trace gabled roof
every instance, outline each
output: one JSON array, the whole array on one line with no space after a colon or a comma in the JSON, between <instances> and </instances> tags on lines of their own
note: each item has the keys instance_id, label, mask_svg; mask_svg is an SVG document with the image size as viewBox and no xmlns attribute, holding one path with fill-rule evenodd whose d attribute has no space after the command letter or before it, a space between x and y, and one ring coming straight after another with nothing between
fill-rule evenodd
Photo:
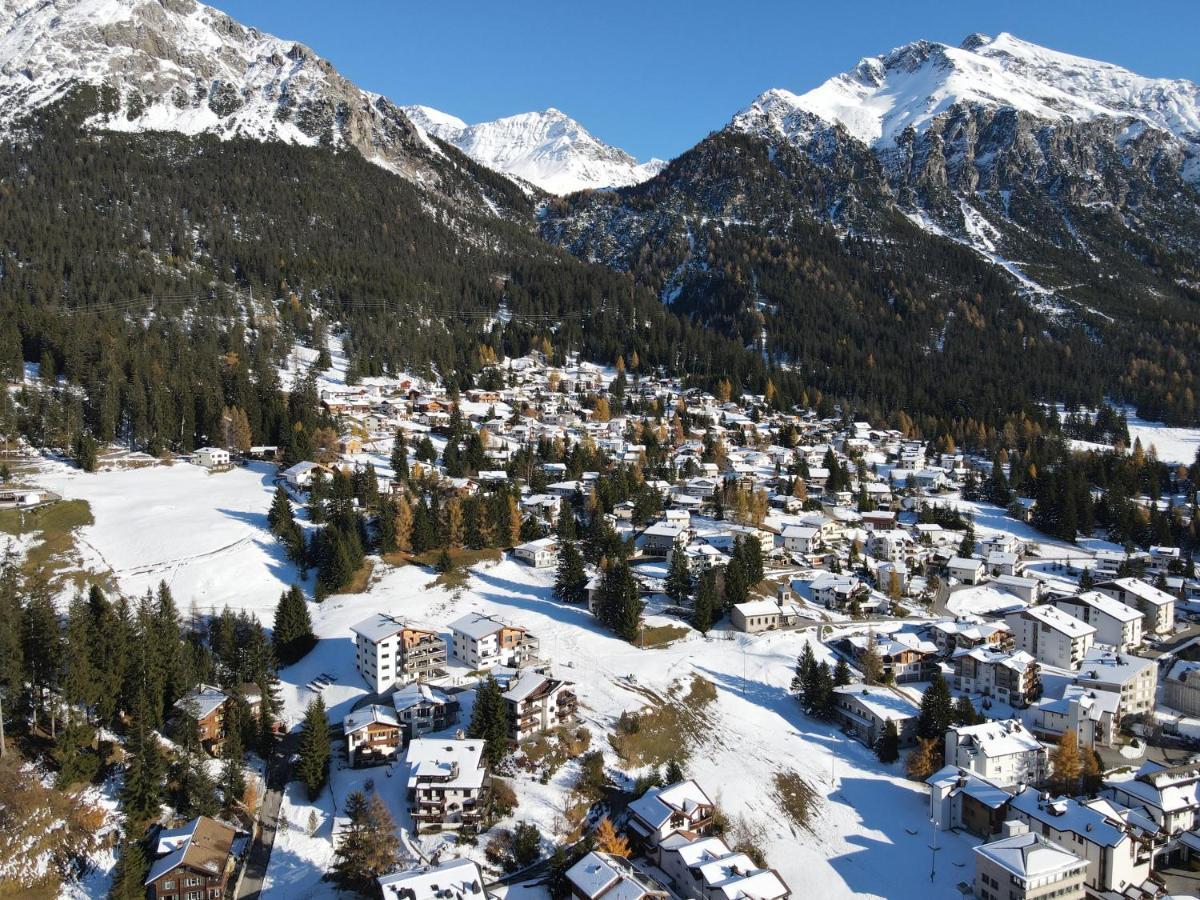
<instances>
[{"instance_id":1,"label":"gabled roof","mask_svg":"<svg viewBox=\"0 0 1200 900\"><path fill-rule=\"evenodd\" d=\"M640 798L629 804L630 811L655 828L661 827L673 813L680 812L689 814L701 805L712 806L712 801L694 780L688 779L667 787L650 789Z\"/></svg>"},{"instance_id":2,"label":"gabled roof","mask_svg":"<svg viewBox=\"0 0 1200 900\"><path fill-rule=\"evenodd\" d=\"M231 854L236 831L231 827L206 816L199 816L182 828L167 833L166 842L177 847L153 863L144 883L148 885L179 866L185 866L192 870L215 876L223 871Z\"/></svg>"}]
</instances>

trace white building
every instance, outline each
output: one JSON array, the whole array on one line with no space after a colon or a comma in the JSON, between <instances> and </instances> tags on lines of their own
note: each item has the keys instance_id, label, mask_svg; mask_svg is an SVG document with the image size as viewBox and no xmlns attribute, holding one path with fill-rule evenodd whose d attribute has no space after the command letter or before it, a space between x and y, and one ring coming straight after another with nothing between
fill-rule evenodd
<instances>
[{"instance_id":1,"label":"white building","mask_svg":"<svg viewBox=\"0 0 1200 900\"><path fill-rule=\"evenodd\" d=\"M383 693L396 685L432 678L445 673L446 661L446 646L440 635L435 632L413 627L389 615L377 613L352 626L356 647L356 669L374 692Z\"/></svg>"},{"instance_id":2,"label":"white building","mask_svg":"<svg viewBox=\"0 0 1200 900\"><path fill-rule=\"evenodd\" d=\"M509 738L519 742L534 734L567 724L573 720L578 705L573 683L538 672L527 670L512 680L503 695L508 714Z\"/></svg>"},{"instance_id":3,"label":"white building","mask_svg":"<svg viewBox=\"0 0 1200 900\"><path fill-rule=\"evenodd\" d=\"M523 628L506 624L494 618L475 612L471 612L450 623L453 656L474 670L488 670L498 665L518 667L536 659L538 650L538 641Z\"/></svg>"},{"instance_id":4,"label":"white building","mask_svg":"<svg viewBox=\"0 0 1200 900\"><path fill-rule=\"evenodd\" d=\"M405 756L408 766L407 795L411 815L418 830L456 829L477 827L482 818L484 794L487 782L487 770L483 759L484 741L437 738L416 738L409 743Z\"/></svg>"},{"instance_id":5,"label":"white building","mask_svg":"<svg viewBox=\"0 0 1200 900\"><path fill-rule=\"evenodd\" d=\"M558 542L556 538L547 537L520 544L513 548L514 556L531 566L539 569L550 568L557 565L558 557Z\"/></svg>"},{"instance_id":6,"label":"white building","mask_svg":"<svg viewBox=\"0 0 1200 900\"><path fill-rule=\"evenodd\" d=\"M1174 617L1175 597L1136 578L1120 578L1097 584L1095 589L1112 597L1143 614L1144 620L1143 632L1162 635L1172 633L1174 629Z\"/></svg>"},{"instance_id":7,"label":"white building","mask_svg":"<svg viewBox=\"0 0 1200 900\"><path fill-rule=\"evenodd\" d=\"M947 563L946 567L948 576L962 583L973 585L982 582L987 575L983 561L975 558L956 557L951 558Z\"/></svg>"},{"instance_id":8,"label":"white building","mask_svg":"<svg viewBox=\"0 0 1200 900\"><path fill-rule=\"evenodd\" d=\"M778 873L771 869L758 867L745 853L732 851L719 836L693 837L683 834L675 834L664 840L660 848L660 867L670 878L669 885L678 896L704 898L753 898L757 900L787 900L790 896L789 889Z\"/></svg>"},{"instance_id":9,"label":"white building","mask_svg":"<svg viewBox=\"0 0 1200 900\"><path fill-rule=\"evenodd\" d=\"M694 780L688 779L666 787L650 789L642 796L629 804L629 829L644 843L648 853L654 854L662 841L676 832L687 831L696 834L706 834L713 824L714 803Z\"/></svg>"},{"instance_id":10,"label":"white building","mask_svg":"<svg viewBox=\"0 0 1200 900\"><path fill-rule=\"evenodd\" d=\"M224 468L231 464L231 456L228 450L215 447L203 447L195 450L192 459L195 464L208 469Z\"/></svg>"},{"instance_id":11,"label":"white building","mask_svg":"<svg viewBox=\"0 0 1200 900\"><path fill-rule=\"evenodd\" d=\"M1071 848L1073 853L1088 862L1085 884L1095 891L1120 893L1131 887L1141 886L1151 874L1151 852L1149 846L1140 840L1125 818L1129 811L1120 809L1107 799L1098 799L1083 803L1064 797L1049 799L1036 789L1028 788L1017 793L1010 802L1009 815L1055 843Z\"/></svg>"},{"instance_id":12,"label":"white building","mask_svg":"<svg viewBox=\"0 0 1200 900\"><path fill-rule=\"evenodd\" d=\"M1155 660L1126 653L1119 653L1098 647L1092 647L1082 660L1076 682L1082 686L1117 693L1120 697L1119 716L1152 714L1155 707L1158 667Z\"/></svg>"},{"instance_id":13,"label":"white building","mask_svg":"<svg viewBox=\"0 0 1200 900\"><path fill-rule=\"evenodd\" d=\"M1023 782L1037 785L1046 777L1048 769L1048 754L1046 749L1020 721L1014 719L969 726L955 726L948 730L945 739L945 762L982 778L1001 787L1011 787Z\"/></svg>"},{"instance_id":14,"label":"white building","mask_svg":"<svg viewBox=\"0 0 1200 900\"><path fill-rule=\"evenodd\" d=\"M1029 653L1041 663L1065 669L1076 669L1093 642L1096 628L1050 605L1039 605L1012 612L1006 616L1006 621L1013 631L1015 647Z\"/></svg>"},{"instance_id":15,"label":"white building","mask_svg":"<svg viewBox=\"0 0 1200 900\"><path fill-rule=\"evenodd\" d=\"M979 900L1032 900L1046 898L1057 900L1083 900L1085 894L1084 883L1088 867L1087 862L1066 849L1037 834L1025 830L976 847L975 897ZM1013 832L1024 826L1015 823L1007 823Z\"/></svg>"},{"instance_id":16,"label":"white building","mask_svg":"<svg viewBox=\"0 0 1200 900\"><path fill-rule=\"evenodd\" d=\"M1138 646L1142 643L1142 614L1108 595L1097 591L1087 591L1075 596L1051 598L1048 602L1069 615L1096 628L1095 641L1123 651Z\"/></svg>"}]
</instances>

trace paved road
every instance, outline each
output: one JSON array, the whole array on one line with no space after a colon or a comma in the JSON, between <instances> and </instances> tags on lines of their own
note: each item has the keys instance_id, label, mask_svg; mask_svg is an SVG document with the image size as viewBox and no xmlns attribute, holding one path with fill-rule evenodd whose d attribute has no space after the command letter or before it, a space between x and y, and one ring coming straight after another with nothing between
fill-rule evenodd
<instances>
[{"instance_id":1,"label":"paved road","mask_svg":"<svg viewBox=\"0 0 1200 900\"><path fill-rule=\"evenodd\" d=\"M259 814L260 829L248 855L245 869L236 900L256 900L260 896L276 834L278 819L283 793L291 773L290 757L296 750L299 734L292 733L285 736L280 742L268 765L267 778L267 790L262 802Z\"/></svg>"}]
</instances>

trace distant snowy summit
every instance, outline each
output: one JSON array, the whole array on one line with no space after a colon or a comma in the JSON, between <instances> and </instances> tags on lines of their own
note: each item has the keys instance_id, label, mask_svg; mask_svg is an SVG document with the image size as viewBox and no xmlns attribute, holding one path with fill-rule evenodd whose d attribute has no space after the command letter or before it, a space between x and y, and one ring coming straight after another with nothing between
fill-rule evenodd
<instances>
[{"instance_id":1,"label":"distant snowy summit","mask_svg":"<svg viewBox=\"0 0 1200 900\"><path fill-rule=\"evenodd\" d=\"M408 118L422 130L455 146L476 161L498 172L524 180L552 194L566 194L586 189L620 187L640 183L654 177L667 163L656 158L642 164L624 150L603 143L577 122L557 109L525 113L470 125L458 118L426 106L414 105L402 107Z\"/></svg>"},{"instance_id":2,"label":"distant snowy summit","mask_svg":"<svg viewBox=\"0 0 1200 900\"><path fill-rule=\"evenodd\" d=\"M1009 109L1051 122L1085 122L1103 117L1130 120L1130 128L1146 127L1166 132L1200 151L1200 86L1188 81L1144 77L1115 65L1057 52L1002 33L995 37L973 34L957 47L920 39L879 56L863 58L854 69L799 95L780 89L768 90L733 118L733 127L750 133L781 135L798 144L807 143L832 125L883 154L905 139L906 134L921 135L939 117L962 105Z\"/></svg>"}]
</instances>

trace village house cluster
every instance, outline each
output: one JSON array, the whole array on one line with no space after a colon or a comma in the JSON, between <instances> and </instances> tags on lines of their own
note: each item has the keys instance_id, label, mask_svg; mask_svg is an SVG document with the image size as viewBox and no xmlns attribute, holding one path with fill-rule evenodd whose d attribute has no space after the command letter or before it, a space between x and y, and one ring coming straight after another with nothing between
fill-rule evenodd
<instances>
[{"instance_id":1,"label":"village house cluster","mask_svg":"<svg viewBox=\"0 0 1200 900\"><path fill-rule=\"evenodd\" d=\"M505 363L494 385L453 396L413 378L388 385L326 388L320 399L342 426L336 448L281 470L279 481L302 504L317 480L378 463L401 434L422 477L454 497L483 496L500 486L518 486L522 540L511 546L512 557L535 570L554 571L564 554L563 517L581 531L598 518L625 544L639 597L655 613L693 621L699 583L706 573L727 573L748 541L761 553L763 576L703 628L755 636L807 629L856 671L853 680L833 687L832 718L848 736L875 748L894 730L899 749L916 747L923 689L936 677L974 705L979 721L951 726L937 743L942 766L927 779L933 824L979 837L973 893L983 900L1022 897L1149 897L1155 868L1200 853L1200 770L1143 761L1125 777L1104 778L1096 797L1055 790L1054 746L1068 733L1084 751L1118 752L1140 725L1152 729L1159 698L1182 714L1200 714L1200 662L1174 661L1170 678L1146 651L1178 631L1176 608L1187 609L1200 587L1178 549L1079 551L1068 562L1046 554L1029 523L1034 502L1018 498L998 515L1020 528L981 528L959 499L964 489L992 477L993 461L906 438L902 431L775 409L768 396L718 397L663 378L613 371L572 360L556 368L538 354ZM575 685L553 673L537 636L516 624L475 612L433 625L375 613L352 626L355 668L371 692L341 721L350 766L405 763L407 801L418 831L478 828L491 779L482 744L458 729L462 671L500 683L513 744L575 720ZM567 873L574 897L788 897L782 880L709 832L712 803L695 781L651 790L630 805L625 825L643 864L594 850ZM436 897L452 883L459 896L487 896L476 864L452 860L381 878L384 897ZM445 434L459 420L483 449L479 464L452 474L445 464ZM597 501L613 471L636 470L642 495L604 506ZM600 617L601 560L587 558L587 608ZM205 447L193 461L216 471L237 461ZM570 471L564 450L588 446L593 467ZM409 490L380 465L383 494ZM681 562L690 584L682 594L669 584ZM195 698L203 710L220 706L201 685ZM272 459L276 448L254 448L253 454Z\"/></svg>"}]
</instances>

